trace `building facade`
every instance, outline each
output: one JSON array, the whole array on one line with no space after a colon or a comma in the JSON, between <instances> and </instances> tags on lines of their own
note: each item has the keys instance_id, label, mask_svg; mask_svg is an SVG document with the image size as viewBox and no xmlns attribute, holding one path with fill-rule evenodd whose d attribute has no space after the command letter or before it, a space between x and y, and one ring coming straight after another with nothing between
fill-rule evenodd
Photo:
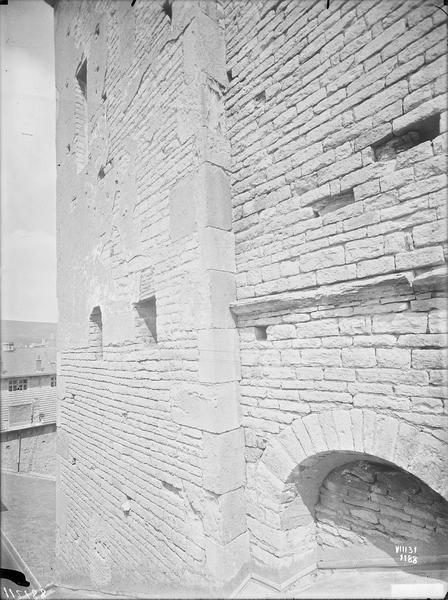
<instances>
[{"instance_id":1,"label":"building facade","mask_svg":"<svg viewBox=\"0 0 448 600\"><path fill-rule=\"evenodd\" d=\"M59 0L55 3L57 88L59 365L58 378L57 568L60 583L112 592L140 593L169 590L233 592L251 577L276 590L286 590L321 568L402 566L400 547L418 547L420 565L447 563L448 507L446 352L446 129L446 16L431 1L335 0L256 0L92 1Z\"/></svg>"},{"instance_id":2,"label":"building facade","mask_svg":"<svg viewBox=\"0 0 448 600\"><path fill-rule=\"evenodd\" d=\"M4 342L1 357L1 436L2 468L19 472L30 472L51 475L55 474L56 404L57 397L56 388L57 383L56 368L56 348L43 346L15 348L14 342Z\"/></svg>"}]
</instances>

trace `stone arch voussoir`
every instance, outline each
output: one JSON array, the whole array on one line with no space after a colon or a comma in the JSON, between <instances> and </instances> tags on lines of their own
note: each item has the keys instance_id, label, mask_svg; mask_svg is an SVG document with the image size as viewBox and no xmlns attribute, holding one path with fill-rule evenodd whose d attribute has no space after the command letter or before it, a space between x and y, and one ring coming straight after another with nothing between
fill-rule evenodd
<instances>
[{"instance_id":1,"label":"stone arch voussoir","mask_svg":"<svg viewBox=\"0 0 448 600\"><path fill-rule=\"evenodd\" d=\"M340 409L319 414L313 413L295 420L269 442L257 466L253 483L261 509L267 516L264 523L251 522L254 543L263 555L272 557L269 567L282 579L290 577L299 571L305 572L313 567L314 558L311 529L314 519L308 504L299 498L292 501L294 490L303 475L302 468L323 457L329 470L353 456L354 460L364 457L389 462L416 476L444 498L448 500L448 468L445 460L448 449L447 443L404 422L398 418L379 414L371 410L354 408L346 410ZM339 462L332 463L332 457L338 457ZM269 520L269 514L276 517Z\"/></svg>"}]
</instances>

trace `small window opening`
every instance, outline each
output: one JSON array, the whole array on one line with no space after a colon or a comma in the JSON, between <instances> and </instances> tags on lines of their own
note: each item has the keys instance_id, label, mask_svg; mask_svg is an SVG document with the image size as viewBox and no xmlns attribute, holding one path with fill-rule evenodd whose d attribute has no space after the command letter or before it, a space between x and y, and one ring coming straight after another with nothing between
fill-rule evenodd
<instances>
[{"instance_id":1,"label":"small window opening","mask_svg":"<svg viewBox=\"0 0 448 600\"><path fill-rule=\"evenodd\" d=\"M230 70L227 70L227 77L229 82L231 82L233 79L232 69L228 69Z\"/></svg>"},{"instance_id":2,"label":"small window opening","mask_svg":"<svg viewBox=\"0 0 448 600\"><path fill-rule=\"evenodd\" d=\"M50 386L52 387L56 387L57 383L57 379L56 375L52 375L54 376L50 376Z\"/></svg>"},{"instance_id":3,"label":"small window opening","mask_svg":"<svg viewBox=\"0 0 448 600\"><path fill-rule=\"evenodd\" d=\"M432 140L440 134L440 116L436 114L413 124L404 129L400 132L386 137L372 145L374 156L376 161L390 160L393 159L400 153L410 149L424 142Z\"/></svg>"},{"instance_id":4,"label":"small window opening","mask_svg":"<svg viewBox=\"0 0 448 600\"><path fill-rule=\"evenodd\" d=\"M87 58L84 59L79 66L76 73L76 78L83 97L87 101Z\"/></svg>"},{"instance_id":5,"label":"small window opening","mask_svg":"<svg viewBox=\"0 0 448 600\"><path fill-rule=\"evenodd\" d=\"M102 325L102 314L99 305L92 310L90 317L89 328L89 346L94 355L95 359L100 360L103 358L103 348Z\"/></svg>"},{"instance_id":6,"label":"small window opening","mask_svg":"<svg viewBox=\"0 0 448 600\"><path fill-rule=\"evenodd\" d=\"M22 378L17 378L13 379L8 380L8 390L11 391L20 391L27 390L28 388L28 379Z\"/></svg>"},{"instance_id":7,"label":"small window opening","mask_svg":"<svg viewBox=\"0 0 448 600\"><path fill-rule=\"evenodd\" d=\"M255 338L258 340L267 340L267 326L255 326L254 328Z\"/></svg>"},{"instance_id":8,"label":"small window opening","mask_svg":"<svg viewBox=\"0 0 448 600\"><path fill-rule=\"evenodd\" d=\"M323 216L329 213L337 210L343 207L351 204L355 202L354 193L352 189L350 191L340 194L332 196L329 196L315 202L312 206L314 213L316 217Z\"/></svg>"},{"instance_id":9,"label":"small window opening","mask_svg":"<svg viewBox=\"0 0 448 600\"><path fill-rule=\"evenodd\" d=\"M87 93L87 60L85 57L76 71L75 94L74 102L75 106L75 112L74 116L75 122L75 145L77 168L78 173L84 168L87 162L88 150L88 116Z\"/></svg>"},{"instance_id":10,"label":"small window opening","mask_svg":"<svg viewBox=\"0 0 448 600\"><path fill-rule=\"evenodd\" d=\"M171 0L165 0L162 6L162 9L164 13L168 18L171 24L172 18L172 5Z\"/></svg>"},{"instance_id":11,"label":"small window opening","mask_svg":"<svg viewBox=\"0 0 448 600\"><path fill-rule=\"evenodd\" d=\"M137 324L139 336L142 340L148 343L157 342L157 320L156 299L154 295L152 297L139 301L135 306L138 315Z\"/></svg>"},{"instance_id":12,"label":"small window opening","mask_svg":"<svg viewBox=\"0 0 448 600\"><path fill-rule=\"evenodd\" d=\"M266 93L267 92L263 91L261 92L255 96L254 101L258 104L260 104L266 102Z\"/></svg>"},{"instance_id":13,"label":"small window opening","mask_svg":"<svg viewBox=\"0 0 448 600\"><path fill-rule=\"evenodd\" d=\"M182 491L181 489L165 481L161 480L162 485L164 488L172 493L180 496Z\"/></svg>"},{"instance_id":14,"label":"small window opening","mask_svg":"<svg viewBox=\"0 0 448 600\"><path fill-rule=\"evenodd\" d=\"M274 10L274 12L278 12L277 11L280 6L284 1L285 0L278 0L274 6L273 6L271 10ZM285 5L284 5L281 7L282 11L285 7Z\"/></svg>"}]
</instances>

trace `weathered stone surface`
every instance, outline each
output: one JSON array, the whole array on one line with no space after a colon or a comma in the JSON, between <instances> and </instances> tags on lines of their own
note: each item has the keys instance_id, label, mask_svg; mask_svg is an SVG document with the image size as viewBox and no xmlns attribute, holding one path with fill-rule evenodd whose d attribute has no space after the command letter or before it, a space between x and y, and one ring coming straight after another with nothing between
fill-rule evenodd
<instances>
[{"instance_id":1,"label":"weathered stone surface","mask_svg":"<svg viewBox=\"0 0 448 600\"><path fill-rule=\"evenodd\" d=\"M203 437L203 455L202 462L203 484L206 489L217 494L222 494L241 487L245 483L244 444L243 430L239 428L234 430L218 434L204 432Z\"/></svg>"},{"instance_id":2,"label":"weathered stone surface","mask_svg":"<svg viewBox=\"0 0 448 600\"><path fill-rule=\"evenodd\" d=\"M186 77L192 79L196 77L199 70L203 71L223 85L227 85L227 79L225 71L225 45L223 37L216 22L202 11L198 11L196 17L190 24L184 36L183 52L184 68Z\"/></svg>"},{"instance_id":3,"label":"weathered stone surface","mask_svg":"<svg viewBox=\"0 0 448 600\"><path fill-rule=\"evenodd\" d=\"M214 585L221 585L226 582L230 581L237 576L240 571L250 562L249 537L247 533L243 533L228 544L223 545L215 543L211 538L206 538L206 545L205 549L207 569L213 579Z\"/></svg>"},{"instance_id":4,"label":"weathered stone surface","mask_svg":"<svg viewBox=\"0 0 448 600\"><path fill-rule=\"evenodd\" d=\"M233 382L209 385L190 384L186 383L173 386L171 390L171 407L173 422L213 433L220 433L236 429L240 424L240 402L238 385Z\"/></svg>"},{"instance_id":5,"label":"weathered stone surface","mask_svg":"<svg viewBox=\"0 0 448 600\"><path fill-rule=\"evenodd\" d=\"M311 291L278 293L271 296L253 298L237 301L231 305L232 311L238 315L249 315L256 312L271 312L284 310L301 309L321 304L343 303L356 296L359 300L363 293L368 294L370 290L386 285L401 286L409 291L412 280L411 274L401 273L374 277L357 282L353 282L323 286Z\"/></svg>"},{"instance_id":6,"label":"weathered stone surface","mask_svg":"<svg viewBox=\"0 0 448 600\"><path fill-rule=\"evenodd\" d=\"M246 503L244 493L244 488L241 487L216 497L211 497L205 502L204 513L204 531L206 535L212 538L219 544L227 544L242 534L247 530L246 517Z\"/></svg>"},{"instance_id":7,"label":"weathered stone surface","mask_svg":"<svg viewBox=\"0 0 448 600\"><path fill-rule=\"evenodd\" d=\"M240 364L238 360L238 336L236 330L232 329L211 329L199 331L199 379L203 382L217 383L235 381L239 379L240 373Z\"/></svg>"},{"instance_id":8,"label":"weathered stone surface","mask_svg":"<svg viewBox=\"0 0 448 600\"><path fill-rule=\"evenodd\" d=\"M205 163L200 169L198 177L197 198L198 221L202 226L215 228L229 231L232 227L232 219L230 189L230 184L228 176L223 169L209 163Z\"/></svg>"},{"instance_id":9,"label":"weathered stone surface","mask_svg":"<svg viewBox=\"0 0 448 600\"><path fill-rule=\"evenodd\" d=\"M170 231L173 242L185 236L192 235L196 230L197 226L196 215L197 191L197 182L193 176L189 175L182 179L177 184L170 192Z\"/></svg>"},{"instance_id":10,"label":"weathered stone surface","mask_svg":"<svg viewBox=\"0 0 448 600\"><path fill-rule=\"evenodd\" d=\"M209 269L229 272L234 273L236 268L235 265L235 246L233 233L212 227L204 227L200 233L200 242L202 265L205 270Z\"/></svg>"},{"instance_id":11,"label":"weathered stone surface","mask_svg":"<svg viewBox=\"0 0 448 600\"><path fill-rule=\"evenodd\" d=\"M334 470L369 454L378 480L370 482L365 470L351 470L349 489L338 484L316 510L322 537L337 558L367 560L373 536L378 544L392 544L387 534L425 539L433 523L409 508L401 525L390 491L392 479L382 478L383 460L409 470L445 495L447 470L439 458L446 453L445 417L446 275L445 76L435 77L446 53L442 11L341 2L326 10L293 2L247 3L242 14L237 2L192 1L161 3L58 2L56 8L58 119L58 267L60 378L60 424L70 437L69 451L61 447L58 482L60 504L58 562L64 575L83 578L91 588L108 581L109 591L141 592L117 583L118 573L136 572L135 548L144 589L160 578L188 584L221 583L238 576L249 555L243 512L248 516L251 558L282 592L283 581L317 565L316 527L311 519L322 480ZM145 293L156 299L151 331L135 307ZM101 334L93 342L88 329L93 307L101 307ZM123 529L121 505L135 506L134 528ZM104 532L95 521L99 504L108 527ZM78 68L86 58L86 91ZM330 520L336 514L345 521L341 527Z\"/></svg>"}]
</instances>

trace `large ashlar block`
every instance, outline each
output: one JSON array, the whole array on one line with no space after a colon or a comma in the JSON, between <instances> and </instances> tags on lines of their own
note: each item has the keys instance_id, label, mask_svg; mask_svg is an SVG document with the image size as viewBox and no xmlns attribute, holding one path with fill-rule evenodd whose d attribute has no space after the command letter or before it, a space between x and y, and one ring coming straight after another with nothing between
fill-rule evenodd
<instances>
[{"instance_id":1,"label":"large ashlar block","mask_svg":"<svg viewBox=\"0 0 448 600\"><path fill-rule=\"evenodd\" d=\"M197 15L189 25L183 37L183 56L184 72L187 82L192 81L198 77L199 73L203 72L224 86L228 85L226 70L226 58L224 32L213 19L198 10Z\"/></svg>"},{"instance_id":2,"label":"large ashlar block","mask_svg":"<svg viewBox=\"0 0 448 600\"><path fill-rule=\"evenodd\" d=\"M212 163L229 171L232 167L231 150L231 146L229 140L225 138L222 134L207 127L202 127L200 134L200 152L199 156L201 161L209 163Z\"/></svg>"},{"instance_id":3,"label":"large ashlar block","mask_svg":"<svg viewBox=\"0 0 448 600\"><path fill-rule=\"evenodd\" d=\"M218 586L223 584L236 577L243 567L248 564L250 560L249 543L249 537L247 531L226 545L222 545L217 543L210 538L206 538L206 564L208 573L212 576L215 582Z\"/></svg>"},{"instance_id":4,"label":"large ashlar block","mask_svg":"<svg viewBox=\"0 0 448 600\"><path fill-rule=\"evenodd\" d=\"M170 232L172 240L177 240L185 236L192 234L197 229L196 218L196 206L197 184L196 177L189 175L184 178L175 184L170 193Z\"/></svg>"},{"instance_id":5,"label":"large ashlar block","mask_svg":"<svg viewBox=\"0 0 448 600\"><path fill-rule=\"evenodd\" d=\"M70 440L68 434L64 430L59 428L57 431L56 444L56 453L62 458L69 461L70 453Z\"/></svg>"},{"instance_id":6,"label":"large ashlar block","mask_svg":"<svg viewBox=\"0 0 448 600\"><path fill-rule=\"evenodd\" d=\"M220 433L238 428L240 423L239 385L235 382L214 384L194 384L187 383L172 387L171 394L171 411L173 422L213 433Z\"/></svg>"},{"instance_id":7,"label":"large ashlar block","mask_svg":"<svg viewBox=\"0 0 448 600\"><path fill-rule=\"evenodd\" d=\"M236 286L234 274L221 271L207 271L210 297L210 322L207 327L226 328L231 328L235 326L235 322L230 309L230 304L236 300Z\"/></svg>"},{"instance_id":8,"label":"large ashlar block","mask_svg":"<svg viewBox=\"0 0 448 600\"><path fill-rule=\"evenodd\" d=\"M305 527L290 531L285 533L285 543L288 536L293 539L295 548L286 553L274 554L264 549L260 546L254 544L251 549L255 562L252 572L275 588L280 591L286 588L293 582L310 573L314 572L316 568L317 548L315 541L309 533L310 527Z\"/></svg>"},{"instance_id":9,"label":"large ashlar block","mask_svg":"<svg viewBox=\"0 0 448 600\"><path fill-rule=\"evenodd\" d=\"M204 507L204 517L203 524L205 534L221 544L227 544L247 530L246 513L246 501L243 487L218 496L210 496Z\"/></svg>"},{"instance_id":10,"label":"large ashlar block","mask_svg":"<svg viewBox=\"0 0 448 600\"><path fill-rule=\"evenodd\" d=\"M213 227L206 227L199 232L199 240L201 256L201 266L205 269L224 271L233 273L236 271L235 258L235 245L233 232L227 231Z\"/></svg>"},{"instance_id":11,"label":"large ashlar block","mask_svg":"<svg viewBox=\"0 0 448 600\"><path fill-rule=\"evenodd\" d=\"M230 309L230 304L234 302L236 298L236 286L234 273L223 271L208 270L196 273L196 278L193 285L192 293L186 296L188 299L193 311L193 315L192 325L198 330L215 328L220 329L235 328L235 321L233 315ZM190 279L187 286L191 285Z\"/></svg>"},{"instance_id":12,"label":"large ashlar block","mask_svg":"<svg viewBox=\"0 0 448 600\"><path fill-rule=\"evenodd\" d=\"M201 228L210 227L226 231L230 231L232 227L232 211L229 178L223 169L209 163L204 163L196 174L186 176L175 184L170 193L170 231L172 240L177 240L196 231L198 223Z\"/></svg>"},{"instance_id":13,"label":"large ashlar block","mask_svg":"<svg viewBox=\"0 0 448 600\"><path fill-rule=\"evenodd\" d=\"M199 224L203 227L213 227L219 229L230 231L232 227L232 210L231 201L230 184L228 176L223 169L212 164L208 163L204 163L200 168L198 176L198 192L197 216Z\"/></svg>"},{"instance_id":14,"label":"large ashlar block","mask_svg":"<svg viewBox=\"0 0 448 600\"><path fill-rule=\"evenodd\" d=\"M216 434L205 432L203 435L203 458L202 462L203 478L203 484L204 488L217 494L222 494L238 488L244 484L245 478L244 439L242 428L239 428L232 431Z\"/></svg>"},{"instance_id":15,"label":"large ashlar block","mask_svg":"<svg viewBox=\"0 0 448 600\"><path fill-rule=\"evenodd\" d=\"M208 329L199 331L199 381L204 382L216 383L240 380L239 343L237 329Z\"/></svg>"}]
</instances>

